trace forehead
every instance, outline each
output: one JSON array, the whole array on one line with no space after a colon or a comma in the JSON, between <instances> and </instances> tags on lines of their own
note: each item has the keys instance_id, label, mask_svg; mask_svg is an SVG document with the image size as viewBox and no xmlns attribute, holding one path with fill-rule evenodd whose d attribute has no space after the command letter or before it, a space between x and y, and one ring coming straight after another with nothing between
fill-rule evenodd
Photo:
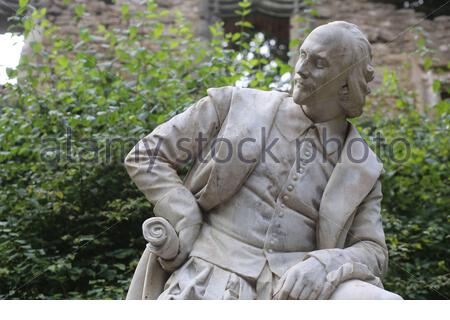
<instances>
[{"instance_id":1,"label":"forehead","mask_svg":"<svg viewBox=\"0 0 450 320\"><path fill-rule=\"evenodd\" d=\"M300 48L306 51L310 54L331 58L330 57L340 58L346 54L348 47L340 33L332 30L320 29L318 28L313 31L304 41Z\"/></svg>"}]
</instances>

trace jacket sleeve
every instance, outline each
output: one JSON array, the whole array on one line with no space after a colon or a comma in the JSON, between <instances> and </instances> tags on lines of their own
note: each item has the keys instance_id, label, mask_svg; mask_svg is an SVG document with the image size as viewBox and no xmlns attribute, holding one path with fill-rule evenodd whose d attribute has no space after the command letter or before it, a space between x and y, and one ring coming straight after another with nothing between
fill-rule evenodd
<instances>
[{"instance_id":1,"label":"jacket sleeve","mask_svg":"<svg viewBox=\"0 0 450 320\"><path fill-rule=\"evenodd\" d=\"M232 91L231 86L215 89L208 89L208 96L203 98L183 112L157 127L155 130L138 142L125 159L125 167L132 180L154 206L153 211L155 215L167 219L177 232L187 227L201 223L202 219L201 211L194 196L185 186L177 173L177 169L186 164L197 157L201 140L206 144L208 140L216 136L225 117L225 110L229 107Z\"/></svg>"},{"instance_id":2,"label":"jacket sleeve","mask_svg":"<svg viewBox=\"0 0 450 320\"><path fill-rule=\"evenodd\" d=\"M358 207L351 225L348 232L344 248L324 249L311 252L304 258L314 257L320 261L325 267L327 272L334 271L345 263L352 262L362 263L367 266L372 273L377 277L381 277L387 272L388 256L387 248L380 213L382 196L381 183L378 179L371 191Z\"/></svg>"}]
</instances>

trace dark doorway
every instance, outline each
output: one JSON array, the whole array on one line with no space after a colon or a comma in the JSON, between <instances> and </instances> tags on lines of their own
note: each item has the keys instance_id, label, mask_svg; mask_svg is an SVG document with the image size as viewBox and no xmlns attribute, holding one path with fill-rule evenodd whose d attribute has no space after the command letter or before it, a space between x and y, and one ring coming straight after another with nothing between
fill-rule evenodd
<instances>
[{"instance_id":1,"label":"dark doorway","mask_svg":"<svg viewBox=\"0 0 450 320\"><path fill-rule=\"evenodd\" d=\"M258 12L254 12L247 16L245 20L250 22L254 27L250 32L254 34L262 32L270 44L271 50L275 55L284 61L288 61L289 38L290 28L290 18L274 17ZM223 18L224 24L224 29L226 33L231 32L240 32L240 28L234 24L241 19L236 17Z\"/></svg>"}]
</instances>

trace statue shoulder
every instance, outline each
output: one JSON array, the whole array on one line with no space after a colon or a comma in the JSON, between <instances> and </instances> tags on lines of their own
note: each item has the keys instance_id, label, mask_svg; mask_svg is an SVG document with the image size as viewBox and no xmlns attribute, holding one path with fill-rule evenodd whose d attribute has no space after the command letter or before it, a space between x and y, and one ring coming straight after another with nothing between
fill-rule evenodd
<instances>
[{"instance_id":1,"label":"statue shoulder","mask_svg":"<svg viewBox=\"0 0 450 320\"><path fill-rule=\"evenodd\" d=\"M274 97L285 98L289 98L289 94L284 92L276 91L267 91L258 89L246 88L242 88L231 86L223 86L225 87L211 88L207 89L208 96L211 100L216 109L220 119L222 120L225 119L232 104L240 104L245 101L271 101Z\"/></svg>"},{"instance_id":2,"label":"statue shoulder","mask_svg":"<svg viewBox=\"0 0 450 320\"><path fill-rule=\"evenodd\" d=\"M366 170L370 171L374 174L380 175L384 173L384 170L382 162L378 157L375 152L371 149L367 143L362 137L356 128L353 124L349 123L349 127L343 150L344 154L340 155L345 161L360 166L365 167Z\"/></svg>"},{"instance_id":3,"label":"statue shoulder","mask_svg":"<svg viewBox=\"0 0 450 320\"><path fill-rule=\"evenodd\" d=\"M223 87L213 88L209 88L207 91L208 96L215 108L221 123L223 122L227 115L230 107L234 89L234 87L230 86L225 86Z\"/></svg>"}]
</instances>

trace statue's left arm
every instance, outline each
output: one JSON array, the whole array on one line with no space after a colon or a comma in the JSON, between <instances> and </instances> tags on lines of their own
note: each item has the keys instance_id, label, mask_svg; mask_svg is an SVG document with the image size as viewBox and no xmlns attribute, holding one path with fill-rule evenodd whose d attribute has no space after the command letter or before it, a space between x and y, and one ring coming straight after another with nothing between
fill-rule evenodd
<instances>
[{"instance_id":1,"label":"statue's left arm","mask_svg":"<svg viewBox=\"0 0 450 320\"><path fill-rule=\"evenodd\" d=\"M305 258L314 257L322 263L328 273L337 269L346 263L351 262L356 262L366 265L373 274L378 277L382 277L387 271L388 255L380 213L382 196L380 179L378 180L370 192L357 208L352 222L347 235L344 248L338 248L317 250L309 253Z\"/></svg>"}]
</instances>

